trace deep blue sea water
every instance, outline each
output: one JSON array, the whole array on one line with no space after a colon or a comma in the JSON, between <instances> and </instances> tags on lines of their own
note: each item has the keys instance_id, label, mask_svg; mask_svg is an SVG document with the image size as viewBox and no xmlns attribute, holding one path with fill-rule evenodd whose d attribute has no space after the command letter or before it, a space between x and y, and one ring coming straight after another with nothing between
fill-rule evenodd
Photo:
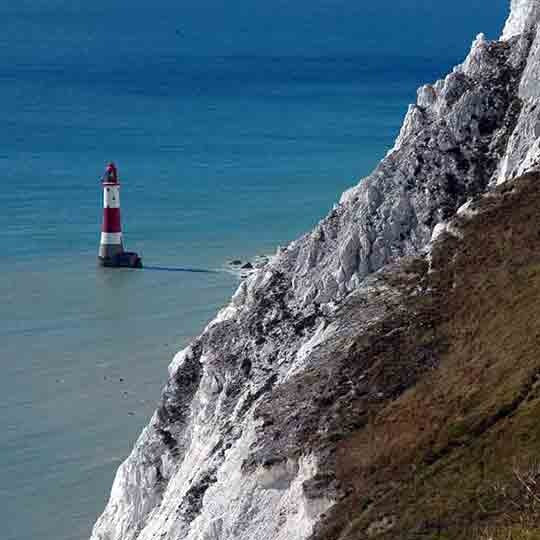
<instances>
[{"instance_id":1,"label":"deep blue sea water","mask_svg":"<svg viewBox=\"0 0 540 540\"><path fill-rule=\"evenodd\" d=\"M370 171L392 143L417 86L440 76L462 58L477 29L496 35L506 2L462 1L468 13L460 18L458 7L434 7L431 1L381 3L377 6L346 0L264 4L243 0L234 5L206 0L194 4L168 0L155 3L108 1L24 0L0 4L0 178L0 229L3 233L0 261L0 420L0 513L3 540L83 540L105 504L115 471L154 409L171 357L202 329L237 286L237 279L223 270L227 260L268 253L311 228L346 188ZM109 159L117 161L121 173L123 224L127 247L141 252L148 266L213 272L104 270L95 265L101 217L101 193L98 177Z\"/></svg>"}]
</instances>

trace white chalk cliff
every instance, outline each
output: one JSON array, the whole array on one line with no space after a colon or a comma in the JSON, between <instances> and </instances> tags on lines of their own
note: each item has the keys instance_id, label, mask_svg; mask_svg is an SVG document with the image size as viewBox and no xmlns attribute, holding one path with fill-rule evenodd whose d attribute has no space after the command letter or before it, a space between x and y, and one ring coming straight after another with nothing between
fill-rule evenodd
<instances>
[{"instance_id":1,"label":"white chalk cliff","mask_svg":"<svg viewBox=\"0 0 540 540\"><path fill-rule=\"evenodd\" d=\"M283 397L286 388L289 394L298 375L311 368L318 383L333 384L324 361L338 351L347 336L372 326L392 306L399 306L399 295L377 281L375 272L405 256L421 253L467 201L527 171L540 169L540 0L512 0L510 15L500 41L489 41L479 34L464 62L444 79L418 89L417 102L410 107L394 147L371 175L346 192L330 214L311 232L278 252L268 264L243 281L230 302L191 345L173 358L160 406L116 476L108 505L93 529L92 540L301 540L310 538L319 519L340 498L340 486L333 481L331 466L332 406L321 396L318 410L309 410L313 422L306 424L302 390L298 387L296 405L292 410ZM354 301L365 305L365 311L349 321L345 307ZM279 409L281 426L270 420L265 411ZM373 299L382 294L385 298L384 306Z\"/></svg>"},{"instance_id":2,"label":"white chalk cliff","mask_svg":"<svg viewBox=\"0 0 540 540\"><path fill-rule=\"evenodd\" d=\"M506 40L530 30L536 23L540 16L540 2L537 0L511 0L511 13L505 25L501 39Z\"/></svg>"}]
</instances>

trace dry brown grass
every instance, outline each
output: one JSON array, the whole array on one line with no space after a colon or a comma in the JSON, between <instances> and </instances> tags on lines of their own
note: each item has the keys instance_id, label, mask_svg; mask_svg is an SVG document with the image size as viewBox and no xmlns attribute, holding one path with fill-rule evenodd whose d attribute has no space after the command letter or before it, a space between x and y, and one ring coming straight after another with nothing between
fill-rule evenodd
<instances>
[{"instance_id":1,"label":"dry brown grass","mask_svg":"<svg viewBox=\"0 0 540 540\"><path fill-rule=\"evenodd\" d=\"M526 512L512 505L503 506L493 485L511 485L515 463L533 460L540 455L540 178L531 175L516 181L514 190L506 187L482 203L483 211L470 221L460 224L465 236L462 241L450 239L432 254L435 272L426 276L429 288L435 291L435 328L410 323L415 340L433 332L448 346L441 351L437 367L423 375L419 381L398 397L372 412L367 424L337 446L337 476L348 494L330 512L314 537L319 540L349 540L367 538L370 525L392 517L395 526L375 537L392 539L475 538L483 531L484 538L540 539L538 524L524 521ZM420 298L415 308L421 316L423 307ZM411 352L401 348L397 353L406 355ZM432 302L425 308L433 312ZM414 358L399 360L414 363Z\"/></svg>"}]
</instances>

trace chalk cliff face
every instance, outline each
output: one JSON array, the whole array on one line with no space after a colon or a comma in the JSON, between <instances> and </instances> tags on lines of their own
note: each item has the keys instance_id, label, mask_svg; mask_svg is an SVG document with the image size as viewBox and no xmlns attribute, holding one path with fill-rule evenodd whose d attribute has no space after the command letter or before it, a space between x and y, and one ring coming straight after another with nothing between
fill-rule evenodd
<instances>
[{"instance_id":1,"label":"chalk cliff face","mask_svg":"<svg viewBox=\"0 0 540 540\"><path fill-rule=\"evenodd\" d=\"M503 40L507 40L526 31L529 31L536 23L540 17L540 2L537 0L511 0L511 12L503 31L501 38Z\"/></svg>"},{"instance_id":2,"label":"chalk cliff face","mask_svg":"<svg viewBox=\"0 0 540 540\"><path fill-rule=\"evenodd\" d=\"M92 540L254 540L302 540L319 533L323 517L347 495L347 488L336 473L336 443L366 420L352 410L360 395L370 403L400 395L434 364L439 346L435 339L423 340L421 354L418 343L402 343L423 360L406 368L407 376L366 377L361 364L350 367L350 350L364 336L367 344L384 321L415 316L408 299L426 293L414 271L395 266L399 261L430 252L432 239L439 244L451 238L457 211L472 199L494 190L497 185L540 167L540 37L539 32L540 0L515 0L501 40L493 43L478 35L466 60L443 80L419 89L416 104L410 106L396 144L372 174L345 193L334 209L313 231L278 252L272 260L242 283L230 302L192 344L174 357L159 407L128 458L118 470L107 507L93 529ZM384 531L393 524L383 519L377 526Z\"/></svg>"}]
</instances>

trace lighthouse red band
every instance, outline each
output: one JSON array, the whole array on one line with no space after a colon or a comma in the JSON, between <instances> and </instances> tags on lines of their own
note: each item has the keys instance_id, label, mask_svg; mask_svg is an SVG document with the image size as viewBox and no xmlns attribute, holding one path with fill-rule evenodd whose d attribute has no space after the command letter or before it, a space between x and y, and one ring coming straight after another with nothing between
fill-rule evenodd
<instances>
[{"instance_id":1,"label":"lighthouse red band","mask_svg":"<svg viewBox=\"0 0 540 540\"><path fill-rule=\"evenodd\" d=\"M100 259L112 259L123 253L123 247L121 223L120 210L120 185L118 177L118 173L115 165L111 163L107 166L103 180L103 221L99 253Z\"/></svg>"}]
</instances>

